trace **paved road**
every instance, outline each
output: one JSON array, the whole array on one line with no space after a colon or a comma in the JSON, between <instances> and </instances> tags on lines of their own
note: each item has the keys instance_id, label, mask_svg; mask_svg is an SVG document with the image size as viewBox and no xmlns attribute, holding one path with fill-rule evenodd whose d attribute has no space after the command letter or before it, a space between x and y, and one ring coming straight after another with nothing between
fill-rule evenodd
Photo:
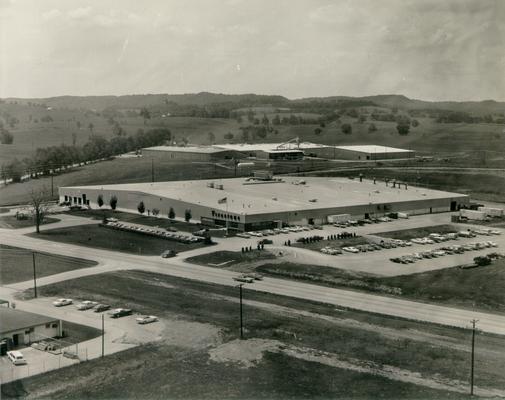
<instances>
[{"instance_id":1,"label":"paved road","mask_svg":"<svg viewBox=\"0 0 505 400\"><path fill-rule=\"evenodd\" d=\"M247 286L247 289L321 302L387 315L465 328L469 326L469 321L474 318L479 320L479 328L488 333L505 334L505 316L491 314L428 304L388 297L332 288L323 288L319 286L298 282L270 278ZM38 280L40 286L88 275L127 269L136 269L231 286L237 284L232 278L238 274L230 271L190 264L179 257L172 259L162 259L158 257L148 257L87 248L79 246L48 241L19 235L10 230L0 230L0 243L63 255L91 259L99 262L98 266L45 277ZM0 297L15 290L23 290L32 286L32 281L13 284L0 288ZM208 249L198 249L191 253L203 253Z\"/></svg>"}]
</instances>

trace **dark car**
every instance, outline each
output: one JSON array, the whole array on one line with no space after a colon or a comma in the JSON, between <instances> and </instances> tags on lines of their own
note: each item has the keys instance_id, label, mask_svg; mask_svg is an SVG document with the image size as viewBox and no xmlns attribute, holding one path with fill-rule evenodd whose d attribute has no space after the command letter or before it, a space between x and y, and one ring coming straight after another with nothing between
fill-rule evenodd
<instances>
[{"instance_id":1,"label":"dark car","mask_svg":"<svg viewBox=\"0 0 505 400\"><path fill-rule=\"evenodd\" d=\"M109 313L110 317L113 318L118 318L132 314L132 310L131 309L117 308L119 309L115 309L110 312Z\"/></svg>"},{"instance_id":2,"label":"dark car","mask_svg":"<svg viewBox=\"0 0 505 400\"><path fill-rule=\"evenodd\" d=\"M112 307L109 305L103 304L99 304L94 307L94 312L97 312L95 313L106 311L110 309Z\"/></svg>"},{"instance_id":3,"label":"dark car","mask_svg":"<svg viewBox=\"0 0 505 400\"><path fill-rule=\"evenodd\" d=\"M178 253L174 250L165 250L161 255L162 258L168 258L175 257L177 254Z\"/></svg>"}]
</instances>

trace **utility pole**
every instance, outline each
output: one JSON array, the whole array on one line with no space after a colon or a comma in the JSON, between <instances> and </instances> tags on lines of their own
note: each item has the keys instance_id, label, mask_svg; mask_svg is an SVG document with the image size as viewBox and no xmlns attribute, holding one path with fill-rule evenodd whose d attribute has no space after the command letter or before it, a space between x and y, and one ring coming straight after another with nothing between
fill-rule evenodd
<instances>
[{"instance_id":1,"label":"utility pole","mask_svg":"<svg viewBox=\"0 0 505 400\"><path fill-rule=\"evenodd\" d=\"M104 314L102 313L102 343L102 352L101 356L103 359L104 355Z\"/></svg>"},{"instance_id":2,"label":"utility pole","mask_svg":"<svg viewBox=\"0 0 505 400\"><path fill-rule=\"evenodd\" d=\"M243 303L242 298L243 300L242 290L243 284L239 284L238 287L239 287L240 299L240 339L242 340L244 339L243 330Z\"/></svg>"},{"instance_id":3,"label":"utility pole","mask_svg":"<svg viewBox=\"0 0 505 400\"><path fill-rule=\"evenodd\" d=\"M471 360L471 386L470 395L473 396L474 394L474 358L475 340L476 322L478 322L479 321L474 319L471 321L472 325L472 339Z\"/></svg>"},{"instance_id":4,"label":"utility pole","mask_svg":"<svg viewBox=\"0 0 505 400\"><path fill-rule=\"evenodd\" d=\"M36 276L36 267L35 258L35 254L36 253L32 252L33 270L34 288L34 297L37 298L37 293Z\"/></svg>"},{"instance_id":5,"label":"utility pole","mask_svg":"<svg viewBox=\"0 0 505 400\"><path fill-rule=\"evenodd\" d=\"M152 160L151 165L151 175L152 181L154 184L154 160L152 157L151 162Z\"/></svg>"}]
</instances>

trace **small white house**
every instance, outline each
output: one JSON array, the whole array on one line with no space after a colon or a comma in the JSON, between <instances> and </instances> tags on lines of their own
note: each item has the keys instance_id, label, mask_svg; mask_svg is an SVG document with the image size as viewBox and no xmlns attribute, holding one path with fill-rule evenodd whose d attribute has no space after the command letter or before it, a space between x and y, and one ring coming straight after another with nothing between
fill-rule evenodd
<instances>
[{"instance_id":1,"label":"small white house","mask_svg":"<svg viewBox=\"0 0 505 400\"><path fill-rule=\"evenodd\" d=\"M62 336L62 321L55 318L33 313L23 311L11 308L0 307L0 340L5 339L9 340L11 347L29 345L33 342L41 340L48 337L55 337Z\"/></svg>"}]
</instances>

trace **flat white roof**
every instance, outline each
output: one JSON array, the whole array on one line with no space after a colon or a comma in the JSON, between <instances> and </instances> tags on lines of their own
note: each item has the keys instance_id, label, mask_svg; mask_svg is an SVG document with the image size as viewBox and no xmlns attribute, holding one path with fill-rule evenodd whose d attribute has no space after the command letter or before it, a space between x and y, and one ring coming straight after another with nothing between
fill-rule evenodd
<instances>
[{"instance_id":1,"label":"flat white roof","mask_svg":"<svg viewBox=\"0 0 505 400\"><path fill-rule=\"evenodd\" d=\"M292 150L298 150L302 151L309 148L318 148L329 147L329 146L307 142L302 142L298 145L295 143L267 143L249 144L245 143L231 144L220 144L214 145L214 147L223 149L241 151L263 151L267 152L269 151Z\"/></svg>"},{"instance_id":2,"label":"flat white roof","mask_svg":"<svg viewBox=\"0 0 505 400\"><path fill-rule=\"evenodd\" d=\"M367 153L386 153L391 152L389 153L396 152L412 152L412 150L403 149L384 146L374 145L350 145L348 146L334 146L338 149Z\"/></svg>"},{"instance_id":3,"label":"flat white roof","mask_svg":"<svg viewBox=\"0 0 505 400\"><path fill-rule=\"evenodd\" d=\"M215 153L224 151L225 149L218 148L209 146L188 146L184 147L180 146L156 146L152 147L144 148L143 150L166 151L182 152L195 153Z\"/></svg>"},{"instance_id":4,"label":"flat white roof","mask_svg":"<svg viewBox=\"0 0 505 400\"><path fill-rule=\"evenodd\" d=\"M64 189L78 189L84 192L88 189L101 190L139 192L200 205L223 211L227 211L239 214L258 214L278 212L345 207L360 205L392 203L422 200L469 197L461 194L410 186L407 189L389 186L382 182L352 180L348 178L301 177L281 176L282 181L272 182L256 182L242 178L237 178L206 180L124 184L96 186L61 188L65 194ZM207 187L210 182L223 185L223 190ZM218 202L226 197L226 203ZM302 179L306 184L299 184Z\"/></svg>"}]
</instances>

